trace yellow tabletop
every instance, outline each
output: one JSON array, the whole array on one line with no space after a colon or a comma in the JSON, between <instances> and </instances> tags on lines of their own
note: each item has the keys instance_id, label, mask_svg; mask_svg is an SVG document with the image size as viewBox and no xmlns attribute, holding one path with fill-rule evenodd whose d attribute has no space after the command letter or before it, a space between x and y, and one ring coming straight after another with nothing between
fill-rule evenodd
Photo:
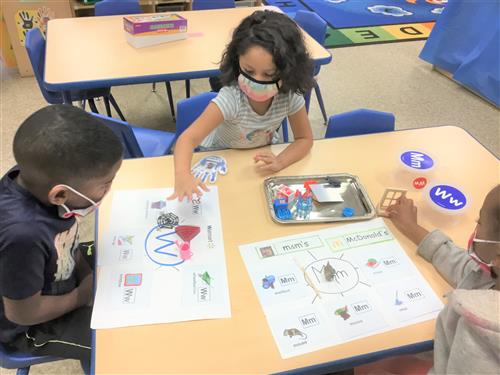
<instances>
[{"instance_id":1,"label":"yellow tabletop","mask_svg":"<svg viewBox=\"0 0 500 375\"><path fill-rule=\"evenodd\" d=\"M212 153L225 157L228 163L228 175L217 178L232 314L232 319L206 320L102 330L96 330L95 353L95 373L269 373L311 366L385 350L395 352L403 346L416 344L434 339L434 320L349 342L285 360L281 358L238 249L238 245L322 229L336 224L281 225L272 221L266 205L263 187L264 176L256 173L252 157L256 150L226 150ZM426 200L422 191L410 190L407 195L414 199L419 209L420 223L429 229L438 227L454 239L458 245L466 246L468 236L472 231L485 195L499 180L499 160L461 128L448 126L315 141L312 152L302 160L282 171L278 175L303 175L337 173L348 173L357 175L375 205L387 186L411 188L402 184L407 176L398 169L398 157L402 151L417 149L431 154L436 163L435 171L429 177L431 182L447 183L461 188L468 196L469 206L460 216L447 216L432 209ZM174 186L173 157L128 160L124 162L112 187L112 191L120 189L164 188ZM416 246L400 234L390 221L385 221L438 296L442 296L451 288L424 259L415 254ZM99 211L99 237L104 232L108 224L112 194L108 194ZM194 161L206 155L195 154Z\"/></svg>"},{"instance_id":2,"label":"yellow tabletop","mask_svg":"<svg viewBox=\"0 0 500 375\"><path fill-rule=\"evenodd\" d=\"M128 44L123 27L123 16L85 17L50 20L48 26L45 72L45 81L48 89L58 91L74 89L84 89L100 87L180 79L201 78L217 74L222 53L230 39L233 30L244 17L264 7L243 7L239 8L175 12L188 20L188 39L137 49ZM313 59L319 64L327 64L331 59L330 53L304 32L307 46ZM276 7L265 7L277 11Z\"/></svg>"}]
</instances>

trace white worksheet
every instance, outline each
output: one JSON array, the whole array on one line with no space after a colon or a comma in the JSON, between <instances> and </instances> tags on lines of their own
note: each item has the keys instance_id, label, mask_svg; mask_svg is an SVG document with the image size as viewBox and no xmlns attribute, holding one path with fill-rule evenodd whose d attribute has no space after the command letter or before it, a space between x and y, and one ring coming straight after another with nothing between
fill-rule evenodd
<instances>
[{"instance_id":1,"label":"white worksheet","mask_svg":"<svg viewBox=\"0 0 500 375\"><path fill-rule=\"evenodd\" d=\"M203 319L227 318L231 315L217 187L211 185L210 192L191 202L165 199L172 194L173 189L124 190L114 192L108 229L101 237L101 242L97 244L98 277L91 326L96 329ZM190 248L188 257L182 255L180 244L189 242Z\"/></svg>"},{"instance_id":2,"label":"white worksheet","mask_svg":"<svg viewBox=\"0 0 500 375\"><path fill-rule=\"evenodd\" d=\"M388 229L382 219L378 219L240 246L239 249L273 335L282 357L287 358L434 318L444 306Z\"/></svg>"}]
</instances>

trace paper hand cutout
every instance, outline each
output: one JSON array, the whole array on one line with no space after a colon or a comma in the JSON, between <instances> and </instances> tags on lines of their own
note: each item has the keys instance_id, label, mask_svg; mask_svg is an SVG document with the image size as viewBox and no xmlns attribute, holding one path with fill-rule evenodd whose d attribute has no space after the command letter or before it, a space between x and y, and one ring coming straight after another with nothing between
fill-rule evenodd
<instances>
[{"instance_id":1,"label":"paper hand cutout","mask_svg":"<svg viewBox=\"0 0 500 375\"><path fill-rule=\"evenodd\" d=\"M191 172L195 178L199 178L204 184L206 182L215 183L218 173L225 175L227 172L227 164L226 160L222 157L218 156L209 156L204 158L199 161L192 167Z\"/></svg>"}]
</instances>

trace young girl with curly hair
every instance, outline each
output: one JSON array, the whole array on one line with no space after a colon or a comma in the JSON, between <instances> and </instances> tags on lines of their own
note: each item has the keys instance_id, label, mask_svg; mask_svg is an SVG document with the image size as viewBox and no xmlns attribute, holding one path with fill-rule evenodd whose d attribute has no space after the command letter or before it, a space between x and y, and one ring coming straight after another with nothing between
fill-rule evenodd
<instances>
[{"instance_id":1,"label":"young girl with curly hair","mask_svg":"<svg viewBox=\"0 0 500 375\"><path fill-rule=\"evenodd\" d=\"M201 115L179 138L175 147L175 190L170 199L191 199L193 194L201 195L203 190L207 191L207 187L190 173L193 150L198 146L209 150L229 148L245 149L260 147L278 142L277 130L287 116L294 136L294 142L278 155L268 152L257 152L253 160L262 171L276 172L303 158L311 149L313 141L312 133L305 106L304 95L312 87L313 71L313 63L308 53L299 27L287 16L281 13L266 10L255 12L243 20L233 33L232 38L223 55L220 67L223 87Z\"/></svg>"}]
</instances>

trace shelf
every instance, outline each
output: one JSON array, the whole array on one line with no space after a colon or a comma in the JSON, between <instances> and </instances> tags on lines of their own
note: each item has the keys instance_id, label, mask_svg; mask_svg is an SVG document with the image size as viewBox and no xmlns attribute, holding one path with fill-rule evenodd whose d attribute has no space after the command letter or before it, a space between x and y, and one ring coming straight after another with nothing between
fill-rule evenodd
<instances>
[{"instance_id":1,"label":"shelf","mask_svg":"<svg viewBox=\"0 0 500 375\"><path fill-rule=\"evenodd\" d=\"M162 12L187 10L191 10L191 0L139 0L142 9L144 13L153 13L157 12L157 9L161 9ZM73 16L73 17L90 16L94 16L94 4L86 4L81 1L75 0L69 0ZM258 6L262 4L262 0L236 0L236 7L243 6ZM169 5L172 7L169 9Z\"/></svg>"}]
</instances>

